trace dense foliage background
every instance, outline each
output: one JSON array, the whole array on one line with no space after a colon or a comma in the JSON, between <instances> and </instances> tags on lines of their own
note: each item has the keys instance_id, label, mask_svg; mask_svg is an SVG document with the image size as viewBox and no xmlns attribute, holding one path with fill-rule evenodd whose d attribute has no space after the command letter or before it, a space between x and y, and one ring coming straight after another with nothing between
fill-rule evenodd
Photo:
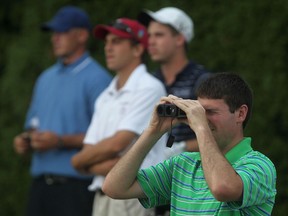
<instances>
[{"instance_id":1,"label":"dense foliage background","mask_svg":"<svg viewBox=\"0 0 288 216\"><path fill-rule=\"evenodd\" d=\"M82 7L89 13L94 24L105 23L119 17L126 17L135 18L143 8L155 10L165 6L175 6L185 10L194 20L196 35L190 46L189 56L196 61L204 65L213 72L226 71L232 71L240 74L254 87L255 101L252 119L246 131L247 136L252 136L254 140L254 148L268 155L275 164L278 174L277 186L278 192L273 215L287 215L288 209L288 167L287 146L288 111L287 107L288 77L287 71L288 19L288 0L244 0L240 1L226 0L147 0L137 2L133 0L51 0L47 1L29 0L0 1L0 99L0 123L1 127L0 134L0 195L0 216L19 216L23 214L30 178L28 174L30 157L22 158L15 154L12 147L12 140L15 135L21 132L33 85L36 78L42 70L55 61L50 49L49 34L41 32L39 28L40 24L50 19L59 7L70 4ZM102 43L91 39L91 52L104 66ZM149 66L151 70L156 66L149 62Z\"/></svg>"}]
</instances>

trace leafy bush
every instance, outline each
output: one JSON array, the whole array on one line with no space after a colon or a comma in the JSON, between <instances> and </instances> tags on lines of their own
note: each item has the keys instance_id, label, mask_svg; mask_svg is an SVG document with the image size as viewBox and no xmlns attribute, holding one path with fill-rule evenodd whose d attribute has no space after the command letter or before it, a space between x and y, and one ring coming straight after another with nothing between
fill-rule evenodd
<instances>
[{"instance_id":1,"label":"leafy bush","mask_svg":"<svg viewBox=\"0 0 288 216\"><path fill-rule=\"evenodd\" d=\"M133 18L144 8L154 10L167 6L176 6L186 11L193 19L195 26L195 37L190 45L189 56L206 67L213 72L226 71L231 71L241 74L250 84L254 90L255 100L252 119L245 134L254 138L254 148L268 155L275 164L278 174L277 186L278 190L274 211L274 215L284 215L288 210L288 188L285 184L288 182L287 143L288 114L286 94L288 86L287 63L287 46L288 42L287 31L288 15L287 17L288 2L283 0L269 1L254 0L232 1L227 0L217 1L204 0L200 1L192 0L181 0L177 1L169 0L148 0L136 3L132 0L117 1L113 0L98 1L86 0L57 0L44 1L28 0L18 1L0 1L0 19L1 29L0 46L1 50L0 65L0 124L2 128L0 135L2 144L0 148L0 164L2 172L0 174L1 193L0 202L0 215L23 215L30 178L28 173L29 167L29 157L21 158L14 153L12 146L13 137L21 131L35 80L42 70L55 61L50 50L49 34L39 31L40 24L50 19L58 8L67 4L71 4L82 7L89 13L94 24L107 23L116 18L123 16ZM102 42L91 40L91 54L105 66ZM149 62L150 70L154 69L155 65Z\"/></svg>"}]
</instances>

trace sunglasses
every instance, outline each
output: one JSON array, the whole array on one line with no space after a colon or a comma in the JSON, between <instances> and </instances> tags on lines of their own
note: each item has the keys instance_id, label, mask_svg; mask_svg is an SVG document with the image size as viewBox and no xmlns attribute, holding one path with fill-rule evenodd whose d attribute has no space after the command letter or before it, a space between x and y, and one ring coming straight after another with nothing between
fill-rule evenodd
<instances>
[{"instance_id":1,"label":"sunglasses","mask_svg":"<svg viewBox=\"0 0 288 216\"><path fill-rule=\"evenodd\" d=\"M129 26L118 20L114 22L109 26L111 26L116 29L127 33L132 36L132 38L135 42L139 42L139 40L144 36L139 34L137 35L139 36L135 35L135 34Z\"/></svg>"}]
</instances>

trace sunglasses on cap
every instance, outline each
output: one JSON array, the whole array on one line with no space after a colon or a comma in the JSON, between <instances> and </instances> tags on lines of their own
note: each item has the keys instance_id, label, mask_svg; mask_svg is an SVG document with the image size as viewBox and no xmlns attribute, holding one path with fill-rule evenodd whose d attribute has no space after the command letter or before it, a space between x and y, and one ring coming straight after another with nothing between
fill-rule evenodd
<instances>
[{"instance_id":1,"label":"sunglasses on cap","mask_svg":"<svg viewBox=\"0 0 288 216\"><path fill-rule=\"evenodd\" d=\"M115 20L117 21L113 22L110 26L116 29L127 33L131 35L133 40L138 43L141 42L138 40L140 40L142 36L136 36L134 32L132 31L131 27L127 25L119 20Z\"/></svg>"}]
</instances>

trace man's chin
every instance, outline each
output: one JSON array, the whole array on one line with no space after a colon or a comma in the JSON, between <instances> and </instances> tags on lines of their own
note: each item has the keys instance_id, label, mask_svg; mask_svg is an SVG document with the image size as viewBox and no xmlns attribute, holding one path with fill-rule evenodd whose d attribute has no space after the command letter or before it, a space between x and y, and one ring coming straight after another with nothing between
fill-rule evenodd
<instances>
[{"instance_id":1,"label":"man's chin","mask_svg":"<svg viewBox=\"0 0 288 216\"><path fill-rule=\"evenodd\" d=\"M63 58L61 59L66 58L70 56L65 53L58 51L54 51L54 53L55 57L59 58Z\"/></svg>"},{"instance_id":2,"label":"man's chin","mask_svg":"<svg viewBox=\"0 0 288 216\"><path fill-rule=\"evenodd\" d=\"M150 57L153 62L160 63L161 64L165 62L163 59L157 56L150 56Z\"/></svg>"},{"instance_id":3,"label":"man's chin","mask_svg":"<svg viewBox=\"0 0 288 216\"><path fill-rule=\"evenodd\" d=\"M112 65L106 64L106 66L108 69L109 70L113 71L117 71L117 68L116 67Z\"/></svg>"}]
</instances>

